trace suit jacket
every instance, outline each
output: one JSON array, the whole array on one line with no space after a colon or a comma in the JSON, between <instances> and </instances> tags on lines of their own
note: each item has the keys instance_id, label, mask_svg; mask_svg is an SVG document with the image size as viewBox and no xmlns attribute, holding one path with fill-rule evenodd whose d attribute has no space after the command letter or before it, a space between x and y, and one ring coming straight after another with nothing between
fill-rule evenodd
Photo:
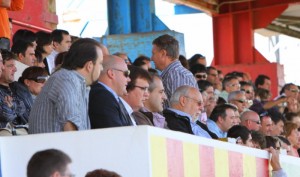
<instances>
[{"instance_id":1,"label":"suit jacket","mask_svg":"<svg viewBox=\"0 0 300 177\"><path fill-rule=\"evenodd\" d=\"M98 83L91 86L91 89L89 97L89 115L91 123L91 129L100 128L118 127L121 126L128 126L130 125L120 109L119 103L111 92L110 92L102 85Z\"/></svg>"},{"instance_id":2,"label":"suit jacket","mask_svg":"<svg viewBox=\"0 0 300 177\"><path fill-rule=\"evenodd\" d=\"M165 109L163 112L164 117L166 118L167 124L169 128L169 129L177 131L186 132L184 133L194 134L192 130L192 128L188 117L179 115L171 110Z\"/></svg>"}]
</instances>

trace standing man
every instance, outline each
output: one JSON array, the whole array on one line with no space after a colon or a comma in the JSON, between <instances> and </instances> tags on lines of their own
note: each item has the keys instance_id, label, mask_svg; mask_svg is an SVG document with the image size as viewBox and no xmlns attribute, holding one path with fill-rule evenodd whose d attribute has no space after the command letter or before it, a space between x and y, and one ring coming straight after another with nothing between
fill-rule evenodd
<instances>
[{"instance_id":1,"label":"standing man","mask_svg":"<svg viewBox=\"0 0 300 177\"><path fill-rule=\"evenodd\" d=\"M51 36L53 40L53 49L52 53L48 56L47 56L45 61L44 59L44 63L45 65L49 75L52 74L55 68L55 59L58 53L65 52L69 50L71 45L71 36L70 36L68 31L59 29L55 29L57 30L52 31Z\"/></svg>"},{"instance_id":2,"label":"standing man","mask_svg":"<svg viewBox=\"0 0 300 177\"><path fill-rule=\"evenodd\" d=\"M179 55L179 45L177 40L173 37L167 34L165 34L155 39L152 43L153 47L152 48L152 55L151 59L154 61L155 65L158 70L162 71L161 75L166 94L168 99L164 105L165 108L169 107L169 103L171 96L175 90L179 87L183 85L188 85L194 87L198 89L197 83L193 75L190 71L183 67L178 59Z\"/></svg>"},{"instance_id":3,"label":"standing man","mask_svg":"<svg viewBox=\"0 0 300 177\"><path fill-rule=\"evenodd\" d=\"M9 21L9 18L7 10L16 11L22 10L24 5L24 0L0 0L0 49L4 49L9 50L10 46L11 33Z\"/></svg>"},{"instance_id":4,"label":"standing man","mask_svg":"<svg viewBox=\"0 0 300 177\"><path fill-rule=\"evenodd\" d=\"M84 38L76 41L71 47L69 51L66 55L61 69L51 76L36 99L31 110L29 124L29 134L39 133L54 132L90 129L90 121L88 115L88 106L89 86L97 80L102 69L103 55L99 43L92 39Z\"/></svg>"}]
</instances>

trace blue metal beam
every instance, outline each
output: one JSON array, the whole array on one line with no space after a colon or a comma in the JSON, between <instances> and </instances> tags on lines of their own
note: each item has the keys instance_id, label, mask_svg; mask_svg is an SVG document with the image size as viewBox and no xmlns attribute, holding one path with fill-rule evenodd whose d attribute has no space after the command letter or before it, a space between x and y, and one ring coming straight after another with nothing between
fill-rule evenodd
<instances>
[{"instance_id":1,"label":"blue metal beam","mask_svg":"<svg viewBox=\"0 0 300 177\"><path fill-rule=\"evenodd\" d=\"M152 18L151 14L154 10L154 1L152 0L131 0L131 25L132 31L133 33L150 32L152 31Z\"/></svg>"},{"instance_id":2,"label":"blue metal beam","mask_svg":"<svg viewBox=\"0 0 300 177\"><path fill-rule=\"evenodd\" d=\"M176 15L181 14L188 14L199 13L203 13L203 12L193 8L183 5L175 5L174 7L175 13Z\"/></svg>"}]
</instances>

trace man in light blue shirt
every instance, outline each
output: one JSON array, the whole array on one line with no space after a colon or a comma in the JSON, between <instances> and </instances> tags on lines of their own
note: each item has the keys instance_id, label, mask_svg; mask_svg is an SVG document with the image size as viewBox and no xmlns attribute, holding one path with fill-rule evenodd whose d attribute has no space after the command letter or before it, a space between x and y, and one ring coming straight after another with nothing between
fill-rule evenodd
<instances>
[{"instance_id":1,"label":"man in light blue shirt","mask_svg":"<svg viewBox=\"0 0 300 177\"><path fill-rule=\"evenodd\" d=\"M217 105L213 110L210 116L210 119L207 120L207 125L209 130L216 134L218 137L219 138L226 138L227 136L227 131L234 125L235 115L234 113L237 109L234 105L225 103L226 104Z\"/></svg>"}]
</instances>

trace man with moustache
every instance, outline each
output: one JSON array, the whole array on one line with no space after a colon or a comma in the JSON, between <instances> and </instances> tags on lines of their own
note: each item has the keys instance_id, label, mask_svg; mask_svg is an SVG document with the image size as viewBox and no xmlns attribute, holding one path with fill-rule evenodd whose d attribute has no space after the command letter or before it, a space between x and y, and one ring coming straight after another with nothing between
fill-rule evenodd
<instances>
[{"instance_id":1,"label":"man with moustache","mask_svg":"<svg viewBox=\"0 0 300 177\"><path fill-rule=\"evenodd\" d=\"M103 55L99 43L92 39L85 38L77 40L72 46L66 55L61 69L52 74L44 86L41 92L36 99L31 110L29 122L29 134L39 133L69 131L90 129L90 121L88 115L88 106L89 86L93 84L99 77L102 67Z\"/></svg>"},{"instance_id":2,"label":"man with moustache","mask_svg":"<svg viewBox=\"0 0 300 177\"><path fill-rule=\"evenodd\" d=\"M166 119L168 126L171 130L179 131L187 133L196 135L201 137L212 138L209 134L198 125L195 122L201 113L201 111L203 108L203 101L202 96L198 89L191 86L184 85L177 88L171 97L170 100L171 107L164 110L163 114Z\"/></svg>"}]
</instances>

